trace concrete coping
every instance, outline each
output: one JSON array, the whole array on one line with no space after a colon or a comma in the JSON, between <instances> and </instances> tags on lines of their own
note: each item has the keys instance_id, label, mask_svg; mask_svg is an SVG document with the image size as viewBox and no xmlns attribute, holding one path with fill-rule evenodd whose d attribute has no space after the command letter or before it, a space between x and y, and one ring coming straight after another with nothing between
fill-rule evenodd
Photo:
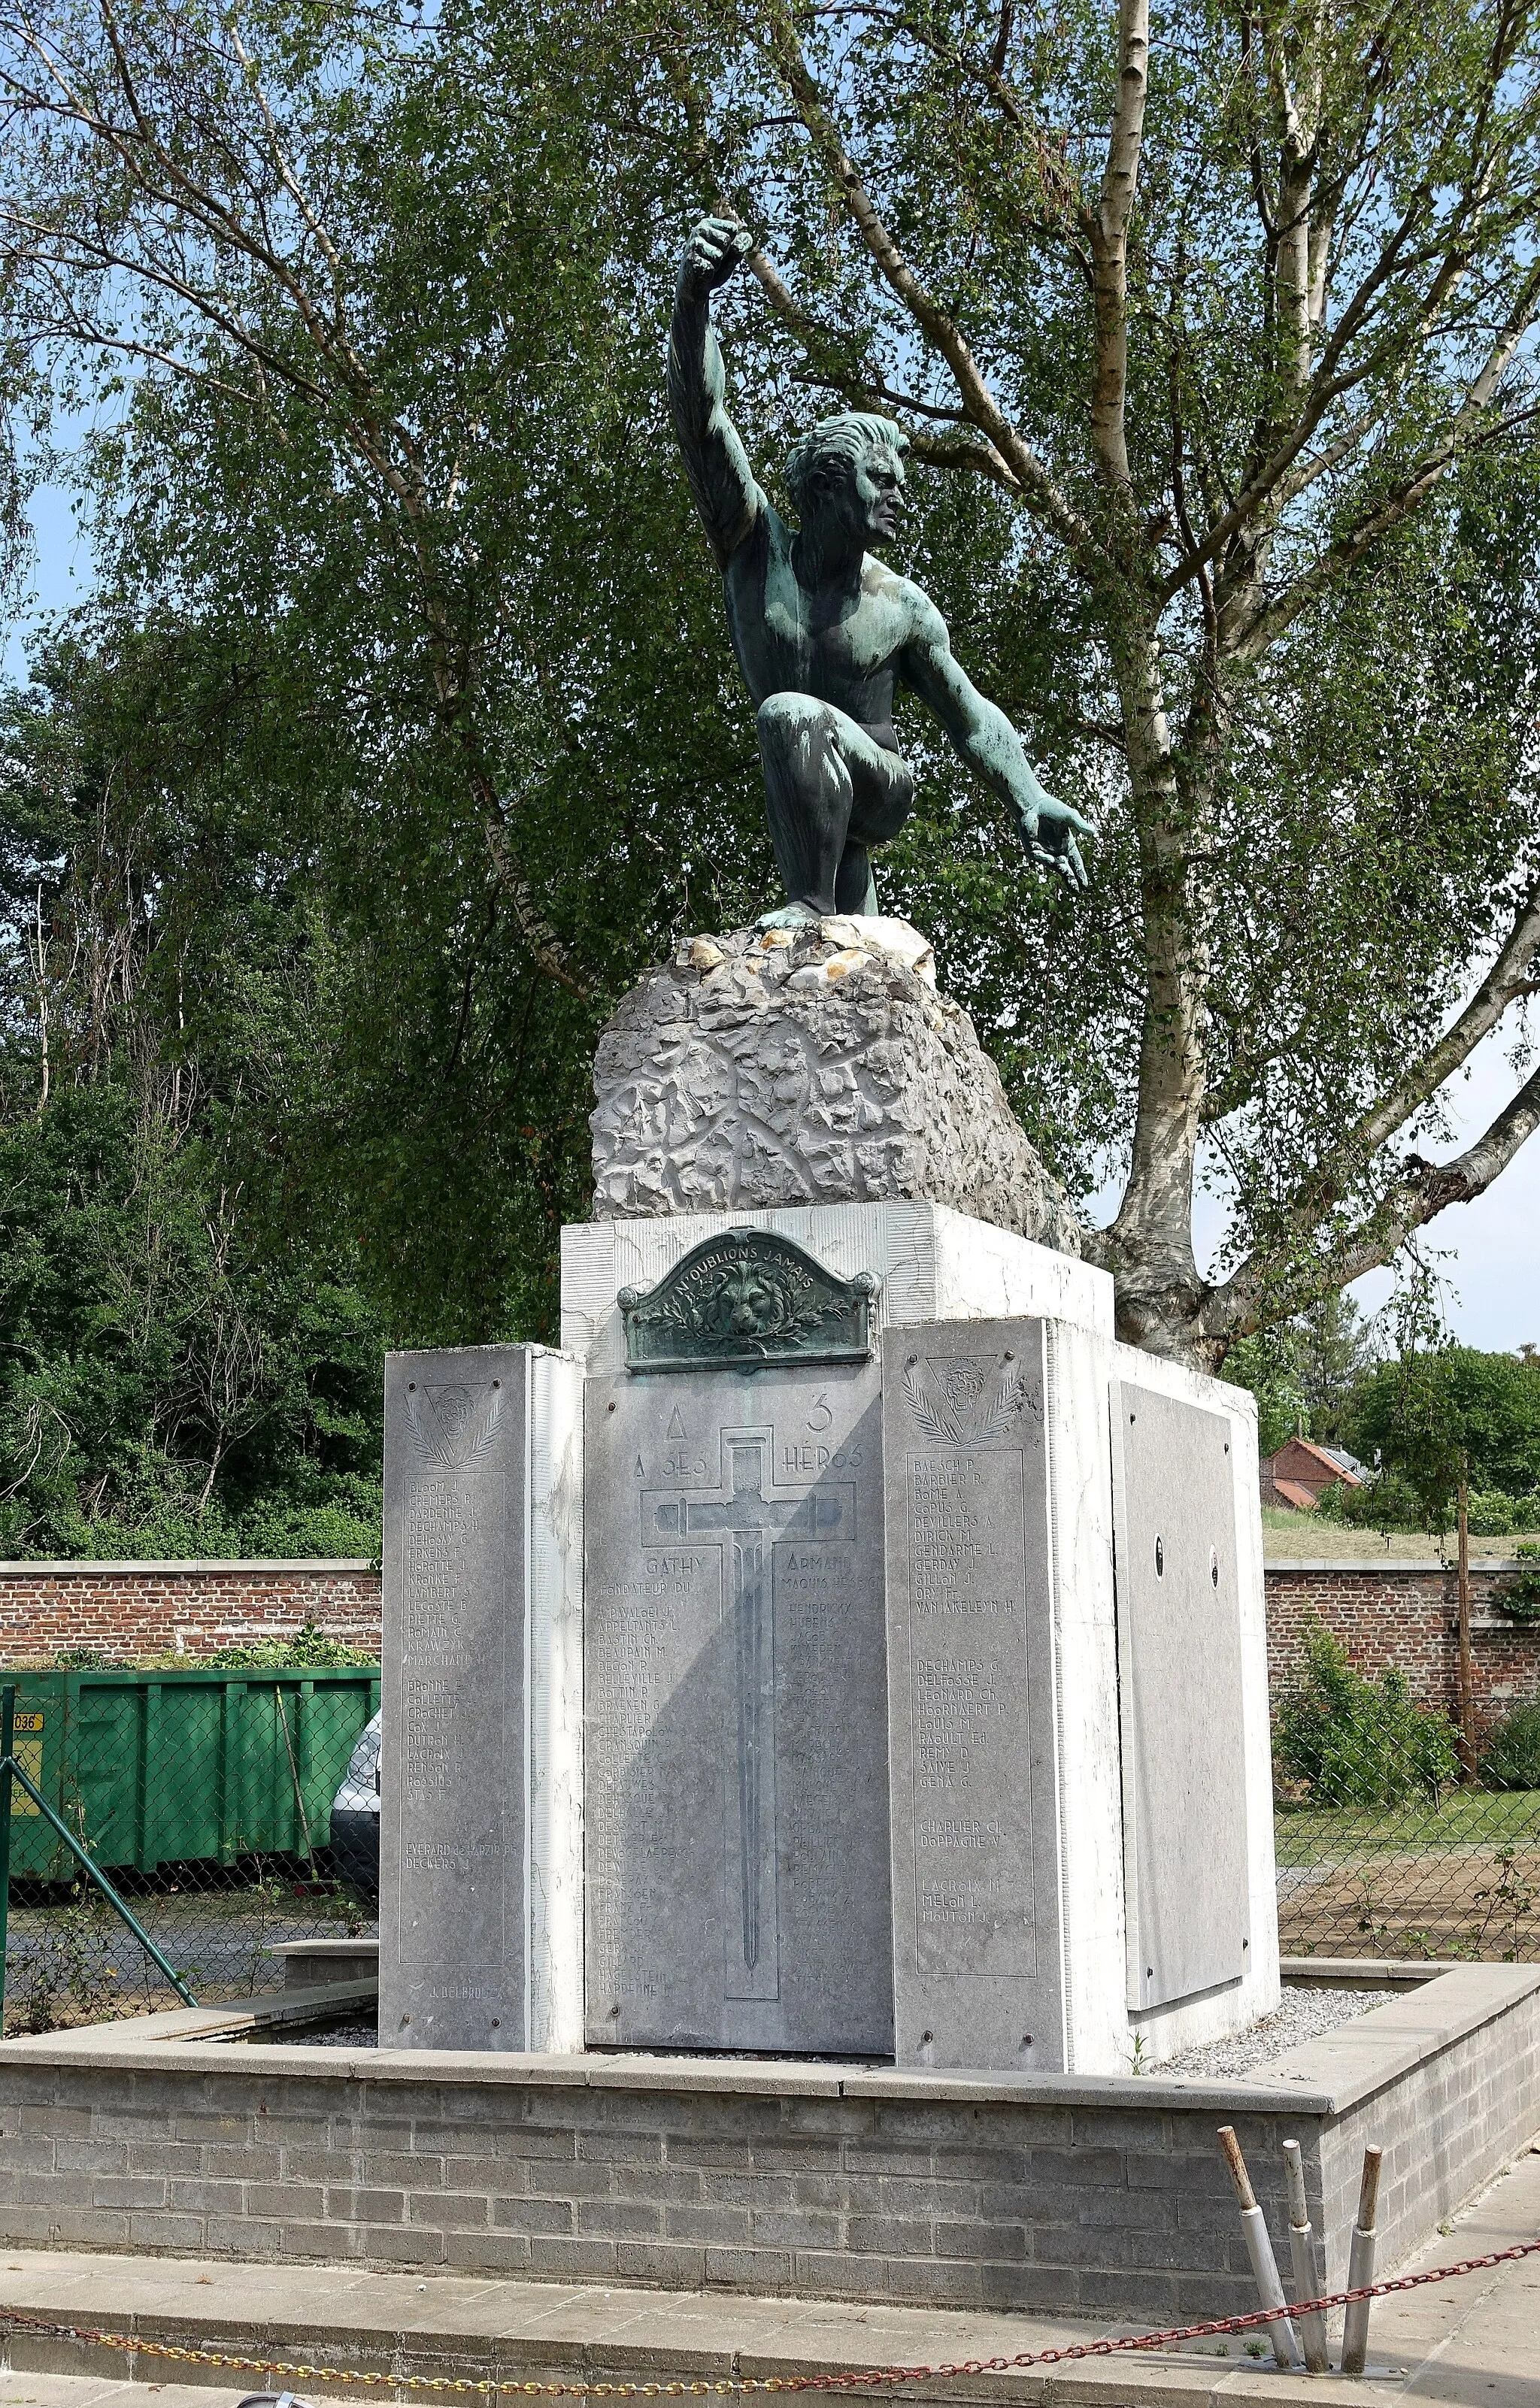
<instances>
[{"instance_id":1,"label":"concrete coping","mask_svg":"<svg viewBox=\"0 0 1540 2408\"><path fill-rule=\"evenodd\" d=\"M1457 1568L1452 1560L1385 1555L1341 1559L1264 1558L1264 1573L1355 1574L1369 1572L1453 1576ZM1515 1573L1534 1569L1534 1559L1472 1557L1472 1575Z\"/></svg>"},{"instance_id":2,"label":"concrete coping","mask_svg":"<svg viewBox=\"0 0 1540 2408\"><path fill-rule=\"evenodd\" d=\"M372 2007L378 1996L378 1981L369 1979L281 1992L254 2006L233 2002L221 2006L181 2008L46 2034L21 2036L0 2042L0 2052L9 2056L40 2056L47 2061L122 2063L113 2045L116 2035L131 2028L136 2037L121 2045L166 2069L166 2044L217 2041L254 2030L326 2019L352 2007ZM286 2043L281 2051L284 2059L295 2053Z\"/></svg>"},{"instance_id":3,"label":"concrete coping","mask_svg":"<svg viewBox=\"0 0 1540 2408\"><path fill-rule=\"evenodd\" d=\"M1281 1957L1279 1970L1286 1985L1396 1989L1418 1987L1440 1977L1448 1968L1447 1963L1425 1959L1373 1959L1313 1956ZM281 1960L362 1960L378 1957L380 1942L375 1935L361 1935L350 1938L300 1939L268 1944L265 1954Z\"/></svg>"},{"instance_id":4,"label":"concrete coping","mask_svg":"<svg viewBox=\"0 0 1540 2408\"><path fill-rule=\"evenodd\" d=\"M309 1574L369 1572L376 1569L376 1558L252 1559L244 1558L187 1559L0 1559L0 1579L45 1576L183 1575L188 1576L304 1573Z\"/></svg>"},{"instance_id":5,"label":"concrete coping","mask_svg":"<svg viewBox=\"0 0 1540 2408\"><path fill-rule=\"evenodd\" d=\"M378 1954L379 1942L377 1936L365 1934L354 1937L299 1939L266 1944L264 1954L284 1961L292 1957L313 1957L324 1961L330 1958L354 1958Z\"/></svg>"},{"instance_id":6,"label":"concrete coping","mask_svg":"<svg viewBox=\"0 0 1540 2408\"><path fill-rule=\"evenodd\" d=\"M1310 1956L1280 1957L1280 1974L1285 1985L1390 1989L1420 1987L1450 1969L1446 1961L1421 1959L1365 1959Z\"/></svg>"},{"instance_id":7,"label":"concrete coping","mask_svg":"<svg viewBox=\"0 0 1540 2408\"><path fill-rule=\"evenodd\" d=\"M308 2048L303 2043L228 2047L228 2036L269 2023L310 2020L328 2004L360 2003L373 1994L371 1984L292 1993L259 2010L184 2010L137 2019L132 2040L122 2024L0 2042L0 2061L196 2075L284 2072L295 2080L330 2079L417 2086L444 2085L632 2090L662 2095L723 2095L1010 2106L1077 2106L1160 2111L1229 2109L1240 2114L1337 2116L1540 1991L1540 1965L1457 1965L1329 2036L1307 2042L1249 2076L1211 2077L1153 2073L1142 2076L911 2071L883 2065L695 2057L638 2053L551 2055L502 2052Z\"/></svg>"}]
</instances>

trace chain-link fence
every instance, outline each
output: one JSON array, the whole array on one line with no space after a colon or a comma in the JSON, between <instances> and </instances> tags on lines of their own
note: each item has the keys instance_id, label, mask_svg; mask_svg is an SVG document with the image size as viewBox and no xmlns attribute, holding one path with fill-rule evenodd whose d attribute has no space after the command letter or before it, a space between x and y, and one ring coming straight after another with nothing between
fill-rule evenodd
<instances>
[{"instance_id":1,"label":"chain-link fence","mask_svg":"<svg viewBox=\"0 0 1540 2408\"><path fill-rule=\"evenodd\" d=\"M114 1887L187 1990L209 2005L283 1986L281 1942L353 1936L375 1929L379 1667L342 1669L65 1670L15 1672L14 1758L43 1801L12 1785L4 2028L7 2036L181 2005L182 2000L114 1908L83 1876L70 1845L43 1809L50 1807Z\"/></svg>"},{"instance_id":2,"label":"chain-link fence","mask_svg":"<svg viewBox=\"0 0 1540 2408\"><path fill-rule=\"evenodd\" d=\"M16 1673L15 1759L119 1891L164 1956L200 2003L217 2004L283 1986L281 1942L370 1934L377 1928L379 1667L62 1670ZM1402 1673L1364 1674L1324 1628L1305 1636L1302 1669L1274 1697L1274 1797L1281 1946L1288 1955L1540 1960L1540 1696L1487 1723L1464 1760L1452 1717L1416 1699ZM12 1797L5 2029L10 2035L178 2005L177 1994L114 1910L83 1879L66 1843L20 1787Z\"/></svg>"},{"instance_id":3,"label":"chain-link fence","mask_svg":"<svg viewBox=\"0 0 1540 2408\"><path fill-rule=\"evenodd\" d=\"M1476 1728L1469 1749L1450 1714L1418 1699L1402 1671L1364 1674L1327 1628L1306 1634L1301 1672L1274 1699L1274 1799L1281 1943L1286 1954L1526 1961L1540 1959L1540 1696L1518 1703Z\"/></svg>"}]
</instances>

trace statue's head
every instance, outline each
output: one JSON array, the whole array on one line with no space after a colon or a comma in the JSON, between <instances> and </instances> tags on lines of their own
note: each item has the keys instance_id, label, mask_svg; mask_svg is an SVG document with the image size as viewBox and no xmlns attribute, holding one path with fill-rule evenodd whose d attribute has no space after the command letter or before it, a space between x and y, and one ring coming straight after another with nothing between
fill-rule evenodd
<instances>
[{"instance_id":1,"label":"statue's head","mask_svg":"<svg viewBox=\"0 0 1540 2408\"><path fill-rule=\"evenodd\" d=\"M896 535L905 479L904 457L910 448L908 436L895 423L872 413L846 412L822 420L798 440L786 461L784 474L792 503L804 528L830 517L846 532L867 543L885 544Z\"/></svg>"}]
</instances>

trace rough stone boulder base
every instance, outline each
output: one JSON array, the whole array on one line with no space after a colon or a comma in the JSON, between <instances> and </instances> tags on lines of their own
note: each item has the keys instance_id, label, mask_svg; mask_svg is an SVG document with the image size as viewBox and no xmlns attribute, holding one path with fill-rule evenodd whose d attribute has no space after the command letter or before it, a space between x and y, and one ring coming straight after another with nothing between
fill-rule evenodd
<instances>
[{"instance_id":1,"label":"rough stone boulder base","mask_svg":"<svg viewBox=\"0 0 1540 2408\"><path fill-rule=\"evenodd\" d=\"M1061 1192L1043 1171L964 1011L929 983L929 953L912 929L849 921L691 939L627 995L598 1042L594 1074L598 1105L591 1120L597 1220L789 1205L920 1199L944 1205L1064 1252L1079 1253L1078 1234Z\"/></svg>"}]
</instances>

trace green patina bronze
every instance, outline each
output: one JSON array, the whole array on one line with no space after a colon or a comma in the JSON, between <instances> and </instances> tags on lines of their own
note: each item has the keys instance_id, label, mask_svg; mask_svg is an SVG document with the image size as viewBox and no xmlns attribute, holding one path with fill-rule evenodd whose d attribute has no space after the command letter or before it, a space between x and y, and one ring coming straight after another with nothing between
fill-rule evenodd
<instances>
[{"instance_id":1,"label":"green patina bronze","mask_svg":"<svg viewBox=\"0 0 1540 2408\"><path fill-rule=\"evenodd\" d=\"M723 575L733 648L756 709L770 831L790 902L765 924L878 910L869 848L897 834L912 810L915 782L899 750L893 722L894 689L901 682L932 709L960 755L1015 814L1029 855L1081 887L1087 883L1075 836L1093 833L1090 821L1043 791L1005 714L977 692L952 654L944 619L919 587L872 558L869 547L894 539L903 491L908 437L891 420L850 412L822 421L792 449L784 473L801 524L792 531L758 487L725 406L724 361L710 318L709 294L733 275L751 244L741 225L710 217L696 226L680 268L668 356L669 398L691 490Z\"/></svg>"},{"instance_id":2,"label":"green patina bronze","mask_svg":"<svg viewBox=\"0 0 1540 2408\"><path fill-rule=\"evenodd\" d=\"M769 1231L741 1226L710 1239L689 1251L651 1291L624 1288L617 1297L626 1335L627 1368L636 1372L865 1361L871 1353L870 1309L877 1286L866 1272L845 1282L791 1240Z\"/></svg>"}]
</instances>

